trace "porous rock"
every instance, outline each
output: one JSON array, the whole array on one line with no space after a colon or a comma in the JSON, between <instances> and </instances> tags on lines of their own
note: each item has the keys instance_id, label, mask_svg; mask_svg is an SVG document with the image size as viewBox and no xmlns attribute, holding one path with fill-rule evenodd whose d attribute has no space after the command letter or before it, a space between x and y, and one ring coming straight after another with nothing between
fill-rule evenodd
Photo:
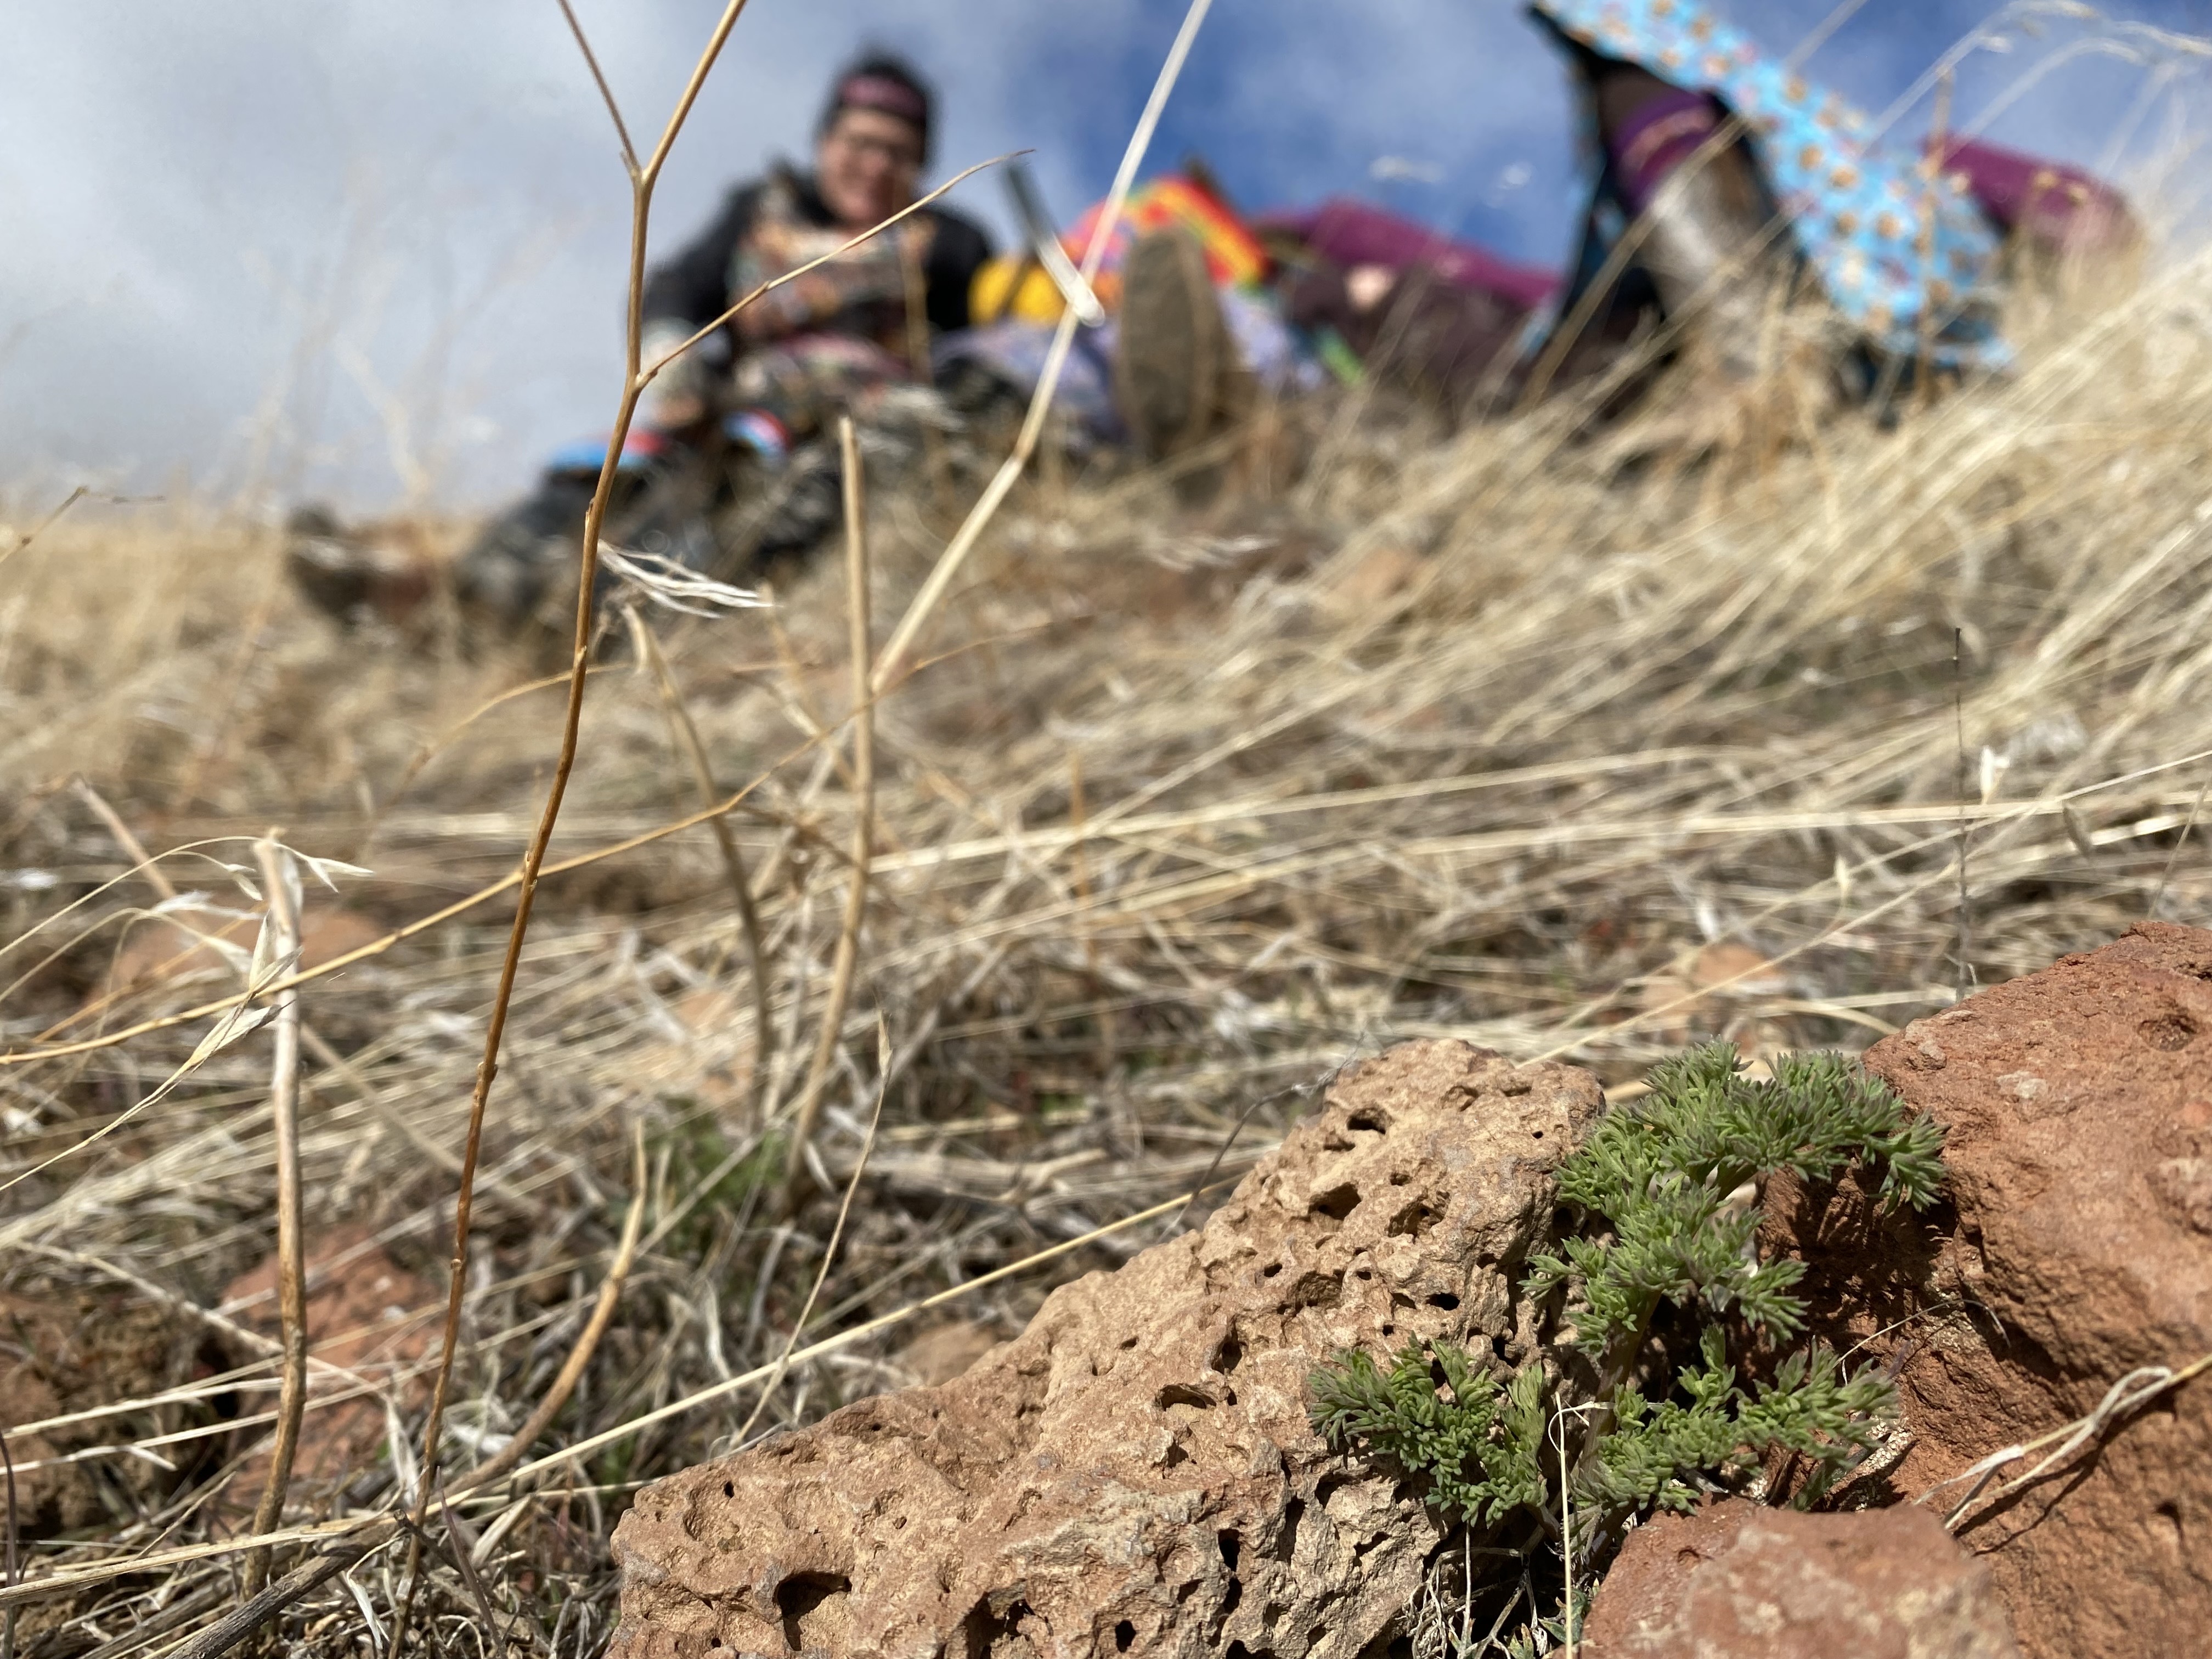
<instances>
[{"instance_id":1,"label":"porous rock","mask_svg":"<svg viewBox=\"0 0 2212 1659\"><path fill-rule=\"evenodd\" d=\"M1689 1516L1662 1516L1632 1532L1595 1600L1585 1630L1584 1659L2019 1659L2020 1652L1986 1565L1964 1553L1930 1511L1910 1506L1852 1513L1808 1514L1731 1498Z\"/></svg>"},{"instance_id":2,"label":"porous rock","mask_svg":"<svg viewBox=\"0 0 2212 1659\"><path fill-rule=\"evenodd\" d=\"M2212 1352L2212 932L2145 922L2108 946L1981 993L1875 1045L1866 1063L1947 1129L1948 1202L1925 1221L1874 1219L1863 1186L1800 1195L1775 1241L1804 1255L1816 1311L1857 1310L1831 1334L1859 1337L1898 1370L1911 1448L1888 1479L1897 1496L1915 1497L1978 1459L2081 1419L2138 1367L2177 1367ZM2203 1652L2212 1623L2212 1375L2169 1393L2111 1432L2099 1451L2002 1503L1968 1512L1960 1541L1987 1559L2030 1659L2103 1654ZM1964 1484L1934 1495L1938 1514L1966 1495Z\"/></svg>"},{"instance_id":3,"label":"porous rock","mask_svg":"<svg viewBox=\"0 0 2212 1659\"><path fill-rule=\"evenodd\" d=\"M1451 1041L1406 1044L1346 1074L1204 1225L1054 1291L1024 1332L949 1383L866 1400L769 1444L646 1487L614 1534L624 1579L615 1659L696 1659L709 1654L1038 1659L1116 1654L1352 1658L1391 1630L1415 1594L1438 1531L1417 1496L1388 1475L1331 1456L1308 1422L1307 1374L1337 1351L1447 1336L1515 1364L1532 1356L1535 1320L1516 1283L1554 1208L1553 1169L1602 1106L1594 1078L1554 1063L1516 1067L1496 1054Z\"/></svg>"}]
</instances>

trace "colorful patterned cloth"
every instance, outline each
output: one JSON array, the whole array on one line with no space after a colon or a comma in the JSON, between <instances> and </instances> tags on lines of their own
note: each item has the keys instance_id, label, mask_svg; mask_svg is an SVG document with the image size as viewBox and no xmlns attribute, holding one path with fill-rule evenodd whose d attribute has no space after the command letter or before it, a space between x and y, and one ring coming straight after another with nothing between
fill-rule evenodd
<instances>
[{"instance_id":1,"label":"colorful patterned cloth","mask_svg":"<svg viewBox=\"0 0 2212 1659\"><path fill-rule=\"evenodd\" d=\"M1147 232L1180 227L1194 235L1204 250L1212 279L1218 288L1255 288L1266 279L1270 264L1261 244L1235 212L1188 177L1173 173L1161 176L1131 191L1093 283L1103 304L1114 310L1118 300L1120 270L1135 241ZM1105 210L1103 201L1089 209L1061 240L1071 261L1082 266Z\"/></svg>"},{"instance_id":2,"label":"colorful patterned cloth","mask_svg":"<svg viewBox=\"0 0 2212 1659\"><path fill-rule=\"evenodd\" d=\"M1996 366L2007 354L1993 327L1999 236L1969 194L1966 181L1879 147L1865 116L1783 65L1767 62L1747 37L1698 0L1532 0L1532 9L1569 37L1602 55L1636 64L1680 88L1715 97L1747 124L1751 148L1798 248L1838 310L1879 344L1907 356L1920 349L1923 312L1931 322L1936 356L1947 364ZM1588 147L1601 193L1609 187L1609 172L1594 141Z\"/></svg>"},{"instance_id":3,"label":"colorful patterned cloth","mask_svg":"<svg viewBox=\"0 0 2212 1659\"><path fill-rule=\"evenodd\" d=\"M763 191L748 234L738 240L732 254L727 288L733 299L832 254L825 263L764 294L735 318L734 329L749 346L830 332L873 343L891 355L903 356L908 348L908 295L920 284L936 224L921 214L843 253L836 252L852 236L843 227L816 225L799 210L792 180L778 177Z\"/></svg>"},{"instance_id":4,"label":"colorful patterned cloth","mask_svg":"<svg viewBox=\"0 0 2212 1659\"><path fill-rule=\"evenodd\" d=\"M843 334L818 332L795 336L750 351L737 364L732 386L742 414L764 418L772 424L758 428L755 446L764 456L829 431L839 414L848 414L865 425L880 405L885 389L913 380L912 366L906 357L870 340Z\"/></svg>"}]
</instances>

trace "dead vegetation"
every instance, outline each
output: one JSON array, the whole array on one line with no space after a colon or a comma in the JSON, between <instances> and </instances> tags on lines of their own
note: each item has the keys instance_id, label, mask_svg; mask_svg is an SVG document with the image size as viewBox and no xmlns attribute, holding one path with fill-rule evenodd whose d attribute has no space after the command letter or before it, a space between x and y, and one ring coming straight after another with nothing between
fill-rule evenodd
<instances>
[{"instance_id":1,"label":"dead vegetation","mask_svg":"<svg viewBox=\"0 0 2212 1659\"><path fill-rule=\"evenodd\" d=\"M1448 439L1373 409L1253 438L1209 509L1160 477L1071 469L1046 447L871 709L872 761L851 759L856 652L845 568L829 556L757 611L653 618L659 648L595 665L491 1105L441 1463L456 1502L408 1534L441 1327L468 1104L526 841L557 761L561 686L439 624L423 639L332 632L287 592L276 538L212 510L81 507L6 556L0 601L0 1358L23 1582L3 1589L18 1654L68 1659L176 1649L238 1602L279 1398L270 1039L234 1017L264 911L252 849L264 832L333 866L301 916L299 1160L313 1342L305 1424L271 1565L280 1577L343 1539L379 1546L289 1603L283 1637L316 1653L384 1653L412 1547L434 1651L596 1653L612 1623L606 1533L635 1487L731 1441L945 1369L1018 1327L1050 1285L1157 1241L1267 1149L1333 1068L1401 1037L1436 1034L1588 1064L1618 1085L1692 1032L1759 1049L1859 1045L1957 994L2103 940L2147 913L2201 921L2212 896L2198 817L2212 760L2212 277L2185 266L2116 307L2032 319L2018 375L1905 411L1896 430L1832 412L1732 459L1623 471L1575 437L1565 404ZM983 455L874 488L870 608L898 617L957 531ZM631 1216L641 1231L611 1318L547 1435L516 1440L594 1316ZM456 526L398 527L449 551Z\"/></svg>"},{"instance_id":2,"label":"dead vegetation","mask_svg":"<svg viewBox=\"0 0 2212 1659\"><path fill-rule=\"evenodd\" d=\"M1966 392L1887 433L1852 420L1765 464L1607 477L1541 416L1433 444L1376 417L1327 439L1295 495L1235 495L1194 518L1154 477L1044 477L1016 496L930 636L925 664L877 701L871 890L804 1202L787 1215L779 1182L848 905L854 796L841 742L851 705L843 572L827 557L761 611L655 624L718 788L763 929L770 1063L727 873L653 674L621 660L596 668L490 1122L445 1462L458 1482L534 1405L592 1304L631 1197L630 1134L645 1139L644 1239L614 1322L526 1480L462 1504L455 1535L432 1533L425 1607L443 1642L594 1651L610 1629L609 1522L635 1485L725 1444L789 1340L801 1345L758 1421L784 1424L942 1366L938 1350L1016 1330L1044 1288L1183 1224L1182 1193L1248 1168L1332 1067L1403 1036L1438 1033L1589 1064L1619 1084L1688 1031L1765 1048L1860 1043L1954 995L2106 939L2147 912L2201 919L2212 890L2194 818L2208 765L2207 284L2189 271L2051 336L2012 381ZM470 1079L511 901L508 875L550 763L557 694L508 661L330 630L283 591L274 539L234 522L144 513L68 519L14 556L0 634L8 899L5 1255L11 1427L28 1578L72 1582L22 1603L19 1653L116 1655L172 1641L232 1605L276 1401L269 1035L243 1035L146 1105L218 1016L173 1017L236 994L259 905L232 877L270 823L301 853L367 866L307 906L307 966L370 952L301 985L301 1160L318 1355L286 1528L352 1524L400 1500L416 1463ZM895 616L952 527L956 490L877 491L874 608ZM397 1594L390 1550L302 1599L284 1629L319 1651L368 1651ZM878 1091L884 1122L810 1327L793 1332ZM945 1303L810 1358L809 1344L951 1291ZM389 1308L337 1297L364 1262L400 1290ZM106 818L163 856L138 871Z\"/></svg>"}]
</instances>

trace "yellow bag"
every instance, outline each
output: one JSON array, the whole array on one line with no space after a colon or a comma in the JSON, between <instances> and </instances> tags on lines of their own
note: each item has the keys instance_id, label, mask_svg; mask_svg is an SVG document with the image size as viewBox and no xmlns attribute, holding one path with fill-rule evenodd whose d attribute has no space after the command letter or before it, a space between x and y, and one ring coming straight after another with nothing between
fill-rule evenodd
<instances>
[{"instance_id":1,"label":"yellow bag","mask_svg":"<svg viewBox=\"0 0 2212 1659\"><path fill-rule=\"evenodd\" d=\"M1011 319L1044 324L1056 323L1066 306L1057 288L1034 258L1023 253L998 256L980 267L971 283L970 316L979 325Z\"/></svg>"}]
</instances>

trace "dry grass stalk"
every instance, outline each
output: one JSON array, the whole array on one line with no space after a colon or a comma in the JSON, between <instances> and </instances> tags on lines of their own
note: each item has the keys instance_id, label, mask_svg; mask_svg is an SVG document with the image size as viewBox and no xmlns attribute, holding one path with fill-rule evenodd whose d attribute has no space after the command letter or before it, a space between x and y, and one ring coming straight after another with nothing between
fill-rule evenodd
<instances>
[{"instance_id":1,"label":"dry grass stalk","mask_svg":"<svg viewBox=\"0 0 2212 1659\"><path fill-rule=\"evenodd\" d=\"M843 490L853 741L852 783L855 803L852 836L852 866L844 911L834 957L829 996L793 1118L784 1178L787 1204L794 1202L805 1167L828 1076L839 1047L867 908L875 805L875 701L865 476L855 428L848 416L838 422Z\"/></svg>"},{"instance_id":2,"label":"dry grass stalk","mask_svg":"<svg viewBox=\"0 0 2212 1659\"><path fill-rule=\"evenodd\" d=\"M1215 1155L1231 1180L1296 1117L1294 1085L1401 1036L1436 1035L1577 1060L1623 1084L1686 1032L1771 1048L1855 1044L1949 1003L1960 933L1958 725L1990 793L1966 805L1972 967L1985 984L2101 941L2143 915L2212 915L2197 806L2212 667L2212 578L2197 460L2212 418L2212 271L2179 264L2138 301L2021 327L2021 372L1905 415L1899 435L1839 416L1724 490L1698 470L1622 476L1554 410L1441 440L1378 404L1343 427L1292 502L1226 500L1205 523L1178 519L1160 480L1024 475L933 614L951 648L878 702L864 967L890 1043L880 1129L825 1278L834 1197L781 1212L781 1169L708 1071L745 1039L705 1021L732 938L726 866L695 830L720 816L750 869L786 1063L805 1060L829 1001L858 781L781 711L832 702L850 659L849 577L832 562L788 581L782 668L760 617L663 625L658 640L714 776L751 781L699 812L671 813L665 706L647 676L594 676L560 834L549 853L475 1182L479 1231L447 1415L489 1453L539 1399L596 1306L639 1132L648 1151L634 1268L562 1422L500 1485L448 1479L494 1606L534 1611L562 1656L605 1642L612 1590L601 1540L634 1484L709 1454L772 1375L816 1278L821 1291L761 1422L799 1422L899 1381L902 1334L947 1310L1011 1334L1059 1279L1113 1263L1172 1226ZM223 1340L251 1406L277 1396L276 1345L205 1299L264 1256L276 1230L265 1060L255 1044L220 1048L155 1094L240 997L223 969L113 982L114 940L143 911L58 778L81 768L125 820L155 823L220 720L227 762L156 846L176 887L229 884L173 842L228 859L274 819L307 852L359 846L362 781L379 801L377 872L347 890L379 938L259 991L322 981L297 1151L308 1213L357 1226L410 1276L435 1272L463 1146L450 1081L474 1050L510 931L496 920L557 752L520 666L333 639L287 602L226 706L236 625L261 596L245 532L210 521L104 523L86 514L17 556L0 620L0 925L20 945L0 1011L3 1290L107 1304ZM390 1543L420 1465L405 1447L295 1479L290 1514L343 1522L245 1538L189 1455L227 1449L199 1385L147 1377L70 1453L140 1493L143 1516L69 1547L31 1538L20 1590L96 1644L186 1610L163 1641L205 1636L242 1547ZM283 1640L323 1659L392 1624L400 1550L284 1595ZM868 556L879 600L918 596L940 556L927 525L880 485ZM349 1389L379 1389L417 1442L434 1352L342 1378L311 1365L311 1413ZM416 1637L468 1651L482 1620L466 1585L441 1569L418 1590ZM816 1141L835 1184L848 1182L862 1134L826 1100ZM1401 574L1382 599L1346 608L1328 584L1381 551ZM1002 459L956 433L947 447L975 489ZM426 1339L447 1315L445 1285L404 1299Z\"/></svg>"},{"instance_id":3,"label":"dry grass stalk","mask_svg":"<svg viewBox=\"0 0 2212 1659\"><path fill-rule=\"evenodd\" d=\"M746 951L755 1008L754 1050L751 1092L756 1119L765 1119L774 1048L774 1025L767 953L746 864L725 815L718 812L709 822L723 861ZM724 797L713 775L711 763L654 632L640 609L631 605L625 613L638 648L654 676L667 717L671 735L690 765L702 806L712 807Z\"/></svg>"},{"instance_id":4,"label":"dry grass stalk","mask_svg":"<svg viewBox=\"0 0 2212 1659\"><path fill-rule=\"evenodd\" d=\"M1564 1582L1563 1601L1565 1626L1565 1659L1576 1659L1579 1622L1576 1612L1575 1557L1571 1500L1572 1496L1565 1414L1563 1410L1553 1419L1559 1449L1560 1507L1559 1521Z\"/></svg>"},{"instance_id":5,"label":"dry grass stalk","mask_svg":"<svg viewBox=\"0 0 2212 1659\"><path fill-rule=\"evenodd\" d=\"M563 0L563 10L616 125L631 184L632 210L624 344L625 377L605 459L584 519L569 678L558 752L536 830L528 843L520 872L516 908L493 1000L470 1104L456 1204L447 1309L423 1437L406 1582L386 1658L397 1659L406 1640L420 1567L420 1542L436 1480L445 1409L461 1322L477 1164L480 1157L483 1125L541 873L575 763L594 624L594 604L600 535L617 471L638 404L652 378L641 363L647 240L653 195L662 167L745 2L729 0L649 158L641 165L616 103L573 12Z\"/></svg>"},{"instance_id":6,"label":"dry grass stalk","mask_svg":"<svg viewBox=\"0 0 2212 1659\"><path fill-rule=\"evenodd\" d=\"M468 1472L459 1485L464 1496L500 1481L520 1465L531 1445L547 1431L574 1395L612 1320L636 1257L647 1196L646 1150L641 1131L632 1136L632 1199L616 1251L586 1324L561 1368L532 1413L501 1451Z\"/></svg>"},{"instance_id":7,"label":"dry grass stalk","mask_svg":"<svg viewBox=\"0 0 2212 1659\"><path fill-rule=\"evenodd\" d=\"M823 1252L822 1263L770 1375L763 1385L750 1413L733 1437L733 1444L746 1444L752 1431L787 1374L792 1357L811 1319L843 1238L854 1197L875 1148L890 1073L889 1037L879 1021L878 1050L878 1084L876 1100L862 1146L847 1183L836 1220Z\"/></svg>"},{"instance_id":8,"label":"dry grass stalk","mask_svg":"<svg viewBox=\"0 0 2212 1659\"><path fill-rule=\"evenodd\" d=\"M275 1158L277 1254L282 1347L281 1390L269 1470L252 1526L255 1533L272 1532L281 1521L305 1407L308 1352L303 1200L299 1147L300 994L295 989L275 994L270 1094ZM270 831L255 847L266 908L267 955L284 972L295 964L300 948L300 890L292 857ZM266 1581L270 1556L264 1549L247 1556L244 1591L250 1599Z\"/></svg>"},{"instance_id":9,"label":"dry grass stalk","mask_svg":"<svg viewBox=\"0 0 2212 1659\"><path fill-rule=\"evenodd\" d=\"M2112 1382L2098 1407L2091 1413L2032 1439L1993 1453L1920 1492L1912 1501L1920 1504L1952 1486L1972 1483L1946 1516L1945 1527L1956 1534L2014 1495L2071 1467L2080 1456L2155 1400L2212 1371L2212 1352L2176 1369L2161 1365L2137 1368ZM2045 1448L2053 1448L2036 1465L1992 1491L1986 1490L2002 1470Z\"/></svg>"},{"instance_id":10,"label":"dry grass stalk","mask_svg":"<svg viewBox=\"0 0 2212 1659\"><path fill-rule=\"evenodd\" d=\"M4 1479L4 1554L5 1585L0 1587L12 1591L19 1580L20 1522L15 1463L3 1431L0 1433L0 1479ZM0 1659L15 1659L18 1611L12 1601L0 1617Z\"/></svg>"},{"instance_id":11,"label":"dry grass stalk","mask_svg":"<svg viewBox=\"0 0 2212 1659\"><path fill-rule=\"evenodd\" d=\"M79 775L70 781L71 789L94 812L131 861L132 872L142 876L164 901L173 901L179 896L176 888L118 813L85 778Z\"/></svg>"},{"instance_id":12,"label":"dry grass stalk","mask_svg":"<svg viewBox=\"0 0 2212 1659\"><path fill-rule=\"evenodd\" d=\"M29 530L18 535L4 551L0 551L0 565L24 550L58 521L89 493L89 486L79 485L71 489L60 503Z\"/></svg>"}]
</instances>

